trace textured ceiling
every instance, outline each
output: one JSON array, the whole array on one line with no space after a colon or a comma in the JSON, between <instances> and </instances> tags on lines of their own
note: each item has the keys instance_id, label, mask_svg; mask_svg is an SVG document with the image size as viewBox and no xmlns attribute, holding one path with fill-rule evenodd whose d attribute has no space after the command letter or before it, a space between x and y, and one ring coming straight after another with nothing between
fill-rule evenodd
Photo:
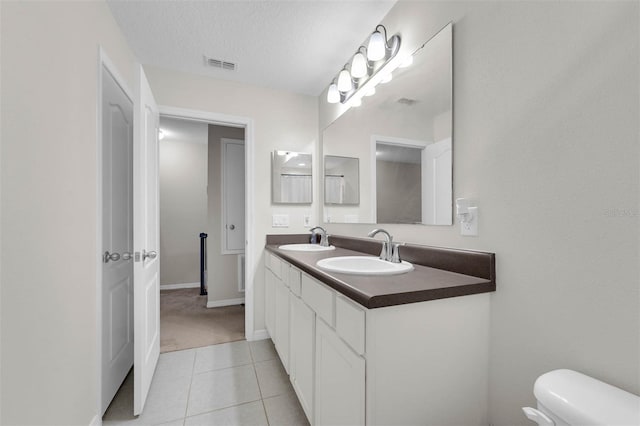
<instances>
[{"instance_id":1,"label":"textured ceiling","mask_svg":"<svg viewBox=\"0 0 640 426\"><path fill-rule=\"evenodd\" d=\"M353 0L349 1L276 1L272 0L252 1L136 1L108 0L109 7L138 59L145 64L315 96L320 94L339 70L387 13L396 1ZM205 66L203 56L235 63L238 67L233 71Z\"/></svg>"}]
</instances>

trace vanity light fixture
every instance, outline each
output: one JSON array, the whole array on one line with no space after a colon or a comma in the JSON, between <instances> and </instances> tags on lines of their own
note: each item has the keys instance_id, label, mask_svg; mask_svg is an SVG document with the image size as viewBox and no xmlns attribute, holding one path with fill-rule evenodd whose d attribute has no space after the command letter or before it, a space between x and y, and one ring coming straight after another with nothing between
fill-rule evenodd
<instances>
[{"instance_id":1,"label":"vanity light fixture","mask_svg":"<svg viewBox=\"0 0 640 426\"><path fill-rule=\"evenodd\" d=\"M165 136L164 130L160 129L158 131L158 138L159 140L163 140Z\"/></svg>"},{"instance_id":2,"label":"vanity light fixture","mask_svg":"<svg viewBox=\"0 0 640 426\"><path fill-rule=\"evenodd\" d=\"M368 59L372 61L377 61L384 58L386 54L387 45L386 34L386 28L382 25L378 25L375 30L370 37L367 49L368 55ZM377 29L381 27L385 34L384 35Z\"/></svg>"},{"instance_id":3,"label":"vanity light fixture","mask_svg":"<svg viewBox=\"0 0 640 426\"><path fill-rule=\"evenodd\" d=\"M408 67L413 64L413 55L410 55L405 58L402 61L399 66L399 68L404 68Z\"/></svg>"},{"instance_id":4,"label":"vanity light fixture","mask_svg":"<svg viewBox=\"0 0 640 426\"><path fill-rule=\"evenodd\" d=\"M350 73L345 67L339 74L337 83L337 87L340 92L350 92L353 88L353 82Z\"/></svg>"},{"instance_id":5,"label":"vanity light fixture","mask_svg":"<svg viewBox=\"0 0 640 426\"><path fill-rule=\"evenodd\" d=\"M392 73L387 73L380 81L380 83L383 84L387 83L391 81L393 77Z\"/></svg>"},{"instance_id":6,"label":"vanity light fixture","mask_svg":"<svg viewBox=\"0 0 640 426\"><path fill-rule=\"evenodd\" d=\"M336 83L332 82L328 89L327 98L327 102L330 103L336 103L340 102L340 94Z\"/></svg>"},{"instance_id":7,"label":"vanity light fixture","mask_svg":"<svg viewBox=\"0 0 640 426\"><path fill-rule=\"evenodd\" d=\"M367 60L365 56L361 51L365 47L361 46L357 53L354 56L351 63L351 76L358 79L367 76L368 72L368 67Z\"/></svg>"},{"instance_id":8,"label":"vanity light fixture","mask_svg":"<svg viewBox=\"0 0 640 426\"><path fill-rule=\"evenodd\" d=\"M375 93L375 86L382 81L384 75L385 82L390 80L392 71L399 66L400 62L397 54L400 48L401 39L397 34L387 39L386 27L379 24L369 38L366 46L360 46L356 52L330 84L327 93L327 103L345 103L361 90L365 91L363 96L370 96ZM359 95L359 99L353 99L349 106L359 106L363 95Z\"/></svg>"}]
</instances>

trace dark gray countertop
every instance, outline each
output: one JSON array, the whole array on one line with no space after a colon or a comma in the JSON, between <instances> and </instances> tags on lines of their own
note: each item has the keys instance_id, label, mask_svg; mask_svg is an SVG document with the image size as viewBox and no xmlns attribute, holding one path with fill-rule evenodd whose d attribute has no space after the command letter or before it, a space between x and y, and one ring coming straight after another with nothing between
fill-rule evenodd
<instances>
[{"instance_id":1,"label":"dark gray countertop","mask_svg":"<svg viewBox=\"0 0 640 426\"><path fill-rule=\"evenodd\" d=\"M489 277L478 277L418 264L411 260L415 269L405 274L386 276L367 276L324 272L315 265L317 261L324 258L340 256L371 256L371 254L352 250L336 246L336 250L320 252L302 252L279 250L278 246L285 243L278 240L277 244L267 244L266 249L349 298L367 308L377 308L474 294L495 291L495 275L492 270ZM472 256L487 255L491 264L494 264L494 255L490 253L470 252ZM450 257L460 253L464 256L466 251L443 249ZM419 250L421 246L413 245L412 250ZM425 246L425 249L433 251L438 249ZM303 242L295 240L290 242Z\"/></svg>"}]
</instances>

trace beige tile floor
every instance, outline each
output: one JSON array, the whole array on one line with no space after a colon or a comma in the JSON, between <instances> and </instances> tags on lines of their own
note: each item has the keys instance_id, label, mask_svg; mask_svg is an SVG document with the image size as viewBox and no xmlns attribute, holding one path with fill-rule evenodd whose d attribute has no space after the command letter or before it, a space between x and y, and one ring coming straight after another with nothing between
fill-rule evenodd
<instances>
[{"instance_id":1,"label":"beige tile floor","mask_svg":"<svg viewBox=\"0 0 640 426\"><path fill-rule=\"evenodd\" d=\"M296 426L309 424L291 386L288 377L277 356L271 340L253 342L241 341L160 354L158 363L144 411L139 417L133 417L133 374L129 374L103 418L103 425L189 425L243 425Z\"/></svg>"}]
</instances>

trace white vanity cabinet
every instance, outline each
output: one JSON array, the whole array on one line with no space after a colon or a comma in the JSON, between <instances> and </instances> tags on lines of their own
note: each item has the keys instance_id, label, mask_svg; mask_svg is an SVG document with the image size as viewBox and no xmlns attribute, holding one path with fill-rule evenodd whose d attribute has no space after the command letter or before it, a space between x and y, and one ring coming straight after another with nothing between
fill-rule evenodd
<instances>
[{"instance_id":1,"label":"white vanity cabinet","mask_svg":"<svg viewBox=\"0 0 640 426\"><path fill-rule=\"evenodd\" d=\"M266 325L304 411L312 425L486 425L488 421L488 389L489 293L485 293L368 309L273 254L266 251L265 302Z\"/></svg>"}]
</instances>

